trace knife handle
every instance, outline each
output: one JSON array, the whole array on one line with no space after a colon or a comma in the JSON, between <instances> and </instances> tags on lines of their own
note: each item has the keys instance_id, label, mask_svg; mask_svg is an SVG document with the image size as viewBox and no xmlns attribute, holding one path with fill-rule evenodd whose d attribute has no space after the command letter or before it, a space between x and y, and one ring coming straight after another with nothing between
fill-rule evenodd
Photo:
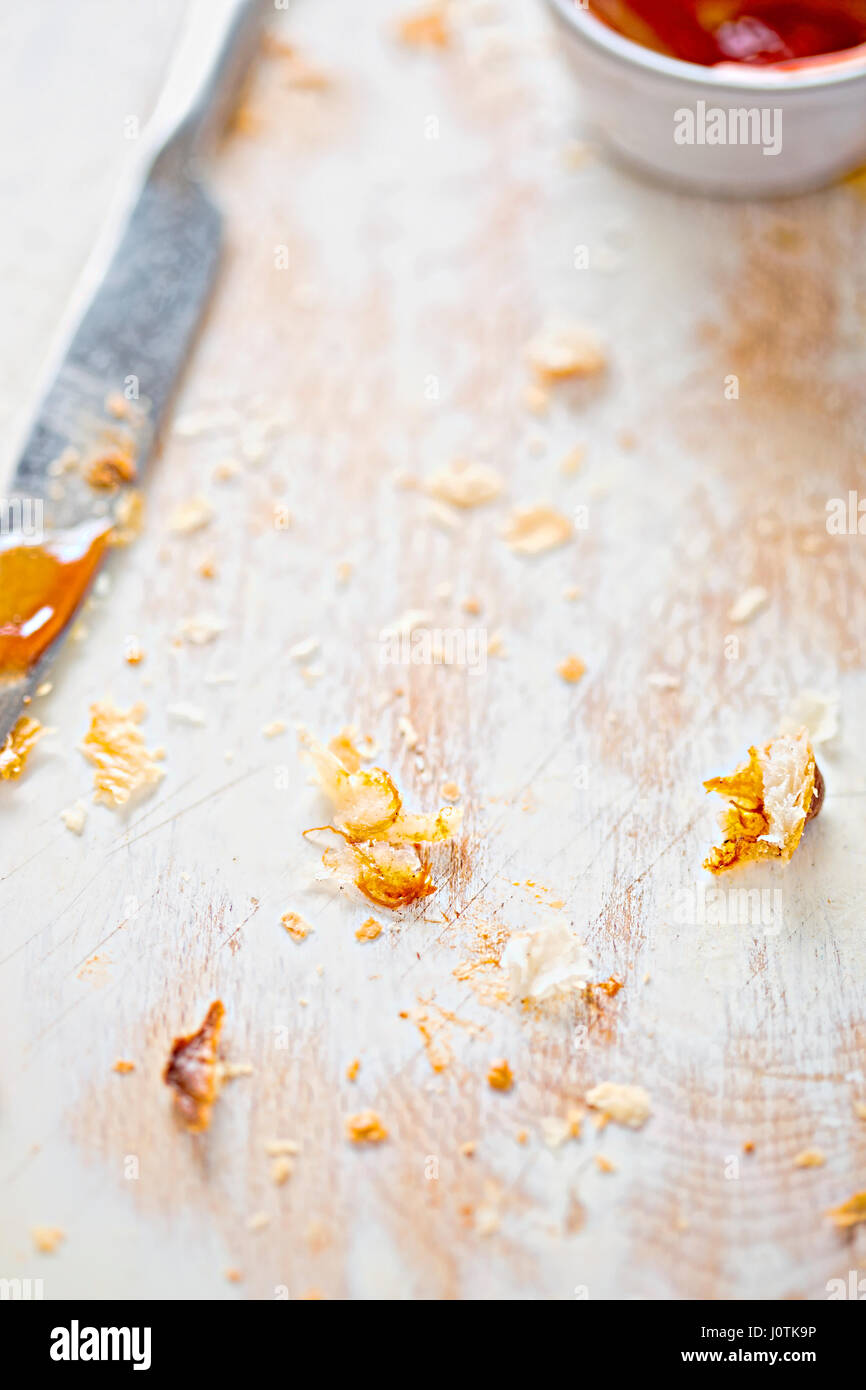
<instances>
[{"instance_id":1,"label":"knife handle","mask_svg":"<svg viewBox=\"0 0 866 1390\"><path fill-rule=\"evenodd\" d=\"M263 0L191 0L180 41L146 133L146 147L153 162L164 165L170 156L192 163L204 154L227 123L242 80L257 47L270 4Z\"/></svg>"}]
</instances>

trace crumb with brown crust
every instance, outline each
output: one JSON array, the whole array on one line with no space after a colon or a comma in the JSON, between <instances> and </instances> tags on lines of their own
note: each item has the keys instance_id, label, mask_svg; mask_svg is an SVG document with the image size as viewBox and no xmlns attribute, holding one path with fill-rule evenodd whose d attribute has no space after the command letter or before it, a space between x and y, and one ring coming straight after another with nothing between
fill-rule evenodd
<instances>
[{"instance_id":1,"label":"crumb with brown crust","mask_svg":"<svg viewBox=\"0 0 866 1390\"><path fill-rule=\"evenodd\" d=\"M145 706L139 702L124 712L108 701L93 703L90 708L91 724L79 748L96 769L94 777L95 800L117 808L125 805L133 794L153 785L165 774L155 761L155 754L148 751L138 725L145 714Z\"/></svg>"},{"instance_id":2,"label":"crumb with brown crust","mask_svg":"<svg viewBox=\"0 0 866 1390\"><path fill-rule=\"evenodd\" d=\"M779 736L769 741L762 749L750 748L748 762L742 764L730 775L704 781L705 790L717 792L729 802L719 819L723 834L722 844L713 848L703 867L717 875L735 865L766 858L780 858L787 863L799 845L805 825L817 815L823 801L824 786L805 728L795 734Z\"/></svg>"},{"instance_id":3,"label":"crumb with brown crust","mask_svg":"<svg viewBox=\"0 0 866 1390\"><path fill-rule=\"evenodd\" d=\"M388 1139L388 1132L377 1113L370 1109L348 1115L345 1120L345 1129L348 1139L354 1144L378 1144Z\"/></svg>"},{"instance_id":4,"label":"crumb with brown crust","mask_svg":"<svg viewBox=\"0 0 866 1390\"><path fill-rule=\"evenodd\" d=\"M65 1239L65 1233L61 1228L37 1226L31 1229L31 1235L36 1249L39 1253L52 1254Z\"/></svg>"},{"instance_id":5,"label":"crumb with brown crust","mask_svg":"<svg viewBox=\"0 0 866 1390\"><path fill-rule=\"evenodd\" d=\"M488 1085L493 1089L501 1091L508 1091L514 1086L514 1075L506 1059L499 1059L491 1063L487 1076Z\"/></svg>"},{"instance_id":6,"label":"crumb with brown crust","mask_svg":"<svg viewBox=\"0 0 866 1390\"><path fill-rule=\"evenodd\" d=\"M848 1230L861 1223L866 1223L866 1191L860 1191L839 1206L830 1210L826 1213L838 1230Z\"/></svg>"},{"instance_id":7,"label":"crumb with brown crust","mask_svg":"<svg viewBox=\"0 0 866 1390\"><path fill-rule=\"evenodd\" d=\"M29 756L36 744L46 731L39 721L22 715L17 721L0 749L0 780L15 780L20 777L24 770Z\"/></svg>"},{"instance_id":8,"label":"crumb with brown crust","mask_svg":"<svg viewBox=\"0 0 866 1390\"><path fill-rule=\"evenodd\" d=\"M226 1009L220 1000L214 1000L210 1006L201 1027L192 1034L175 1038L163 1075L164 1082L173 1089L175 1110L189 1132L196 1133L204 1131L209 1125L213 1106L219 1092L220 1074L217 1062L217 1050Z\"/></svg>"}]
</instances>

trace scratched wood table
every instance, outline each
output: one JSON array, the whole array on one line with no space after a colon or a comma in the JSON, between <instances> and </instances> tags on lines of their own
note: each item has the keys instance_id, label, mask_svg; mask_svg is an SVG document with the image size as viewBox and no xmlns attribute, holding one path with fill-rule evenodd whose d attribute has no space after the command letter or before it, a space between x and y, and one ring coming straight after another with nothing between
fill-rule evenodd
<instances>
[{"instance_id":1,"label":"scratched wood table","mask_svg":"<svg viewBox=\"0 0 866 1390\"><path fill-rule=\"evenodd\" d=\"M147 522L134 547L115 554L36 711L53 732L0 797L0 1016L2 1020L0 1277L41 1279L46 1298L813 1298L865 1261L864 1230L839 1233L825 1213L866 1185L866 1005L863 605L866 538L827 532L827 502L866 488L866 204L856 184L773 206L721 204L675 195L613 166L598 148L542 6L508 0L455 6L452 44L428 51L394 41L401 4L301 0L272 26L300 55L266 54L213 171L228 227L225 268L161 455L147 478ZM0 59L3 196L0 361L4 439L34 382L57 320L156 95L180 16L173 5L51 3L8 12ZM371 906L318 880L319 853L301 834L327 813L296 756L296 723L327 739L350 723L374 739L411 808L437 809L443 783L457 782L465 817L457 845L436 852L436 895L384 920L378 941L355 940ZM732 922L707 921L702 864L718 812L700 784L773 734L791 698L806 688L840 695L840 733L819 753L829 792L792 864L747 870L723 886L759 888L772 911ZM489 986L507 933L541 922L556 901L591 953L595 982L617 976L623 989L547 1009L504 1003ZM80 839L61 823L61 810L92 795L92 771L77 748L95 698L144 703L147 746L166 748L164 780L123 814L93 804ZM225 1087L206 1135L179 1130L160 1074L173 1036L196 1027L214 997L225 1001L224 1056L253 1070ZM608 347L604 377L554 388L546 413L527 408L526 341L551 313L594 325ZM380 631L414 609L431 628L487 642L485 662L395 665L384 662ZM550 1136L602 1080L644 1085L654 1112L642 1129L592 1125L556 1146ZM459 455L491 465L506 483L501 499L462 513L430 502L422 480ZM532 559L513 553L500 534L511 509L545 502L582 522L567 545ZM344 1116L367 1107L378 1112L390 1138L375 1147L346 1142ZM186 536L169 529L171 510L199 493L213 506L211 525ZM275 1137L300 1143L291 1180L276 1186L265 1149ZM205 646L178 639L183 623L204 613L223 626ZM769 595L750 622L731 625L729 608L752 585ZM486 1084L492 1060L507 1058L516 1082L507 1093ZM302 913L315 931L298 944L280 926L284 912ZM42 1225L65 1232L54 1254L37 1252L30 1231ZM573 653L587 672L571 685L556 670ZM825 1165L799 1169L795 1156L817 1147ZM124 660L133 638L146 654L138 666Z\"/></svg>"}]
</instances>

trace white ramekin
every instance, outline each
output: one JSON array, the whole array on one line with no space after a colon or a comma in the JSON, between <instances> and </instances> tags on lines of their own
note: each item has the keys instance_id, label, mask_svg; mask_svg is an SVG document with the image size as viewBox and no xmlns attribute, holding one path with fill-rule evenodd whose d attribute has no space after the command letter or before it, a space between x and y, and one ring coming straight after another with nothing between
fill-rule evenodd
<instances>
[{"instance_id":1,"label":"white ramekin","mask_svg":"<svg viewBox=\"0 0 866 1390\"><path fill-rule=\"evenodd\" d=\"M562 31L566 52L579 76L588 113L604 138L628 161L681 186L717 195L753 197L791 195L823 186L866 162L866 46L784 69L727 64L709 68L662 56L617 34L574 0L548 0ZM741 127L728 112L762 111L769 149L779 144L778 152L765 154L762 143L677 143L675 132L688 133L693 112L695 137L710 124L732 133Z\"/></svg>"}]
</instances>

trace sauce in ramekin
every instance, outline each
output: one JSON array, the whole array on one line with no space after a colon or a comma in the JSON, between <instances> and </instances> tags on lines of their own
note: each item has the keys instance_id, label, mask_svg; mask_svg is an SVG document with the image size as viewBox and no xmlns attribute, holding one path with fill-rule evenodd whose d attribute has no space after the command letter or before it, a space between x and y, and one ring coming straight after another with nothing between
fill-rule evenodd
<instances>
[{"instance_id":1,"label":"sauce in ramekin","mask_svg":"<svg viewBox=\"0 0 866 1390\"><path fill-rule=\"evenodd\" d=\"M704 66L731 63L759 66L798 63L832 54L842 53L866 42L866 0L808 0L804 3L775 3L771 0L589 0L589 9L613 29L637 43L671 57Z\"/></svg>"}]
</instances>

